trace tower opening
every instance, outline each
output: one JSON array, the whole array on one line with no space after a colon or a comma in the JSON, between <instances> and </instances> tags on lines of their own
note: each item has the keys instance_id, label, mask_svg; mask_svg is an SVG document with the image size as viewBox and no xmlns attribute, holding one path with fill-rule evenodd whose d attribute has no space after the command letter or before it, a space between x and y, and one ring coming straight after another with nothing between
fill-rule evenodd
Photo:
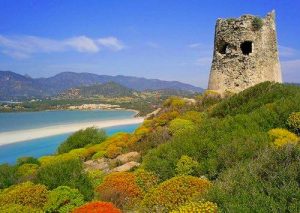
<instances>
[{"instance_id":1,"label":"tower opening","mask_svg":"<svg viewBox=\"0 0 300 213\"><path fill-rule=\"evenodd\" d=\"M229 44L225 42L222 42L219 46L218 51L220 52L218 53L225 54L226 54L226 52L228 48L228 46Z\"/></svg>"},{"instance_id":2,"label":"tower opening","mask_svg":"<svg viewBox=\"0 0 300 213\"><path fill-rule=\"evenodd\" d=\"M250 55L248 54L252 53L252 41L243 41L245 42L241 43L240 47L242 51L243 54L246 55Z\"/></svg>"}]
</instances>

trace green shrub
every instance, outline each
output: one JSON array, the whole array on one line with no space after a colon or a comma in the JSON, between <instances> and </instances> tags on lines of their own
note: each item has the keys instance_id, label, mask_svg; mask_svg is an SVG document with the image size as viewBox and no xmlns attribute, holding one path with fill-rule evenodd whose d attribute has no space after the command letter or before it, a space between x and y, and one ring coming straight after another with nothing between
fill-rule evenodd
<instances>
[{"instance_id":1,"label":"green shrub","mask_svg":"<svg viewBox=\"0 0 300 213\"><path fill-rule=\"evenodd\" d=\"M269 148L257 154L258 158L252 160L248 162L242 162L237 166L223 173L219 179L215 181L206 198L211 201L216 203L222 212L299 212L300 208L299 198L300 199L299 177L300 171L300 151L298 146L289 145L279 149L275 149Z\"/></svg>"},{"instance_id":2,"label":"green shrub","mask_svg":"<svg viewBox=\"0 0 300 213\"><path fill-rule=\"evenodd\" d=\"M143 191L144 192L148 192L148 191L158 185L159 179L155 173L147 171L143 169L139 169L135 171L136 182L138 185Z\"/></svg>"},{"instance_id":3,"label":"green shrub","mask_svg":"<svg viewBox=\"0 0 300 213\"><path fill-rule=\"evenodd\" d=\"M264 105L278 101L286 99L299 97L300 92L298 87L290 85L285 85L278 83L264 82L252 87L251 87L229 98L222 101L214 108L210 114L210 116L215 117L224 117L227 115L233 115L250 113L250 112L263 106ZM295 101L300 101L296 99Z\"/></svg>"},{"instance_id":4,"label":"green shrub","mask_svg":"<svg viewBox=\"0 0 300 213\"><path fill-rule=\"evenodd\" d=\"M17 182L16 172L16 168L15 166L11 166L7 164L1 164L0 167L0 189L3 189L8 187L12 185Z\"/></svg>"},{"instance_id":5,"label":"green shrub","mask_svg":"<svg viewBox=\"0 0 300 213\"><path fill-rule=\"evenodd\" d=\"M179 118L176 118L170 122L169 128L170 132L174 135L177 134L181 134L186 131L190 131L194 129L195 127L194 123L192 121Z\"/></svg>"},{"instance_id":6,"label":"green shrub","mask_svg":"<svg viewBox=\"0 0 300 213\"><path fill-rule=\"evenodd\" d=\"M297 134L300 135L300 112L294 112L290 114L287 121L288 125L291 129L292 130Z\"/></svg>"},{"instance_id":7,"label":"green shrub","mask_svg":"<svg viewBox=\"0 0 300 213\"><path fill-rule=\"evenodd\" d=\"M205 116L204 113L199 112L195 111L188 111L183 114L179 116L179 118L192 121L193 122L196 124L200 124L203 120Z\"/></svg>"},{"instance_id":8,"label":"green shrub","mask_svg":"<svg viewBox=\"0 0 300 213\"><path fill-rule=\"evenodd\" d=\"M8 204L18 204L23 206L27 206L35 208L42 208L46 202L48 193L46 186L39 184L36 185L30 182L27 182L16 185L14 185L8 188L3 190L0 194L0 206Z\"/></svg>"},{"instance_id":9,"label":"green shrub","mask_svg":"<svg viewBox=\"0 0 300 213\"><path fill-rule=\"evenodd\" d=\"M222 100L221 96L222 95L217 92L213 90L207 90L200 96L196 97L196 106L199 111L202 111L211 107L218 103Z\"/></svg>"},{"instance_id":10,"label":"green shrub","mask_svg":"<svg viewBox=\"0 0 300 213\"><path fill-rule=\"evenodd\" d=\"M106 174L100 170L96 169L94 170L89 170L88 169L87 174L93 186L93 188L95 188L100 185L103 181Z\"/></svg>"},{"instance_id":11,"label":"green shrub","mask_svg":"<svg viewBox=\"0 0 300 213\"><path fill-rule=\"evenodd\" d=\"M147 170L155 172L163 181L176 175L175 172L176 164L182 155L186 155L199 162L199 175L203 175L215 180L222 171L235 166L240 162L248 160L256 156L258 151L270 145L271 140L268 134L269 130L275 128L285 128L287 119L292 112L300 111L300 91L299 87L266 82L251 88L220 102L214 108L209 117L205 118L198 127L194 130L183 133L185 134L176 135L169 141L148 152L143 158L142 166Z\"/></svg>"},{"instance_id":12,"label":"green shrub","mask_svg":"<svg viewBox=\"0 0 300 213\"><path fill-rule=\"evenodd\" d=\"M68 213L75 208L80 206L84 204L84 198L82 194L76 189L73 189L69 187L65 186L59 186L59 187L51 191L48 196L48 200L45 205L44 210L47 212L53 212Z\"/></svg>"},{"instance_id":13,"label":"green shrub","mask_svg":"<svg viewBox=\"0 0 300 213\"><path fill-rule=\"evenodd\" d=\"M166 107L177 108L181 108L186 104L185 100L179 97L173 96L171 97L170 97L162 104Z\"/></svg>"},{"instance_id":14,"label":"green shrub","mask_svg":"<svg viewBox=\"0 0 300 213\"><path fill-rule=\"evenodd\" d=\"M95 159L98 159L104 157L106 153L106 151L98 151L100 152L96 152L92 157L93 161Z\"/></svg>"},{"instance_id":15,"label":"green shrub","mask_svg":"<svg viewBox=\"0 0 300 213\"><path fill-rule=\"evenodd\" d=\"M259 17L255 17L252 22L252 27L253 25L254 30L260 30L262 28L263 24L263 20Z\"/></svg>"},{"instance_id":16,"label":"green shrub","mask_svg":"<svg viewBox=\"0 0 300 213\"><path fill-rule=\"evenodd\" d=\"M21 157L17 159L17 166L20 166L24 164L35 164L39 165L39 163L38 159L37 159L33 157Z\"/></svg>"},{"instance_id":17,"label":"green shrub","mask_svg":"<svg viewBox=\"0 0 300 213\"><path fill-rule=\"evenodd\" d=\"M178 176L166 181L161 183L155 189L151 190L145 195L142 205L143 211L148 212L168 212L177 208L182 205L196 196L202 196L206 193L209 188L211 184L208 180L195 177L191 176Z\"/></svg>"},{"instance_id":18,"label":"green shrub","mask_svg":"<svg viewBox=\"0 0 300 213\"><path fill-rule=\"evenodd\" d=\"M198 162L193 160L193 159L188 156L184 155L183 155L178 161L176 165L176 173L179 175L195 175L196 172L199 166Z\"/></svg>"},{"instance_id":19,"label":"green shrub","mask_svg":"<svg viewBox=\"0 0 300 213\"><path fill-rule=\"evenodd\" d=\"M77 188L84 196L86 200L92 199L93 195L93 189L92 184L83 169L82 162L77 159L72 159L70 160L66 160L45 165L40 168L37 173L37 181L45 185L51 189L56 188L60 186L68 186L72 188Z\"/></svg>"},{"instance_id":20,"label":"green shrub","mask_svg":"<svg viewBox=\"0 0 300 213\"><path fill-rule=\"evenodd\" d=\"M104 130L99 130L94 127L91 127L84 129L76 132L67 138L67 140L62 143L58 148L58 153L60 153L60 154L68 152L73 149L80 148L84 147L89 144L97 144L102 142L107 138L106 134Z\"/></svg>"},{"instance_id":21,"label":"green shrub","mask_svg":"<svg viewBox=\"0 0 300 213\"><path fill-rule=\"evenodd\" d=\"M36 178L36 174L39 167L37 164L33 164L25 163L18 167L17 171L16 172L16 176L18 177L18 181L21 182L28 181L32 181Z\"/></svg>"}]
</instances>

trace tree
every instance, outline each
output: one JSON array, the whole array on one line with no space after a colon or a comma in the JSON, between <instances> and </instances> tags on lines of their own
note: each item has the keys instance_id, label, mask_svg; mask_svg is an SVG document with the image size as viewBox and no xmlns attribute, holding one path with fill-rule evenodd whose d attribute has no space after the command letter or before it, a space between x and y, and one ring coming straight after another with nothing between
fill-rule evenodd
<instances>
[{"instance_id":1,"label":"tree","mask_svg":"<svg viewBox=\"0 0 300 213\"><path fill-rule=\"evenodd\" d=\"M103 142L107 137L107 136L104 130L99 130L94 127L90 127L85 129L84 129L76 132L67 138L67 140L62 143L58 148L58 153L60 154L68 152L73 149L80 148L84 147L89 144L97 144Z\"/></svg>"}]
</instances>

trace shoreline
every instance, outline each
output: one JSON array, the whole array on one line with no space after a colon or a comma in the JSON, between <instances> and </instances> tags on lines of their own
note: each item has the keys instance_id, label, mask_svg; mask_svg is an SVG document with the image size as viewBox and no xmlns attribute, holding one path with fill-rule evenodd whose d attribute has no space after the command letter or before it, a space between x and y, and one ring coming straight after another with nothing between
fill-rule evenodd
<instances>
[{"instance_id":1,"label":"shoreline","mask_svg":"<svg viewBox=\"0 0 300 213\"><path fill-rule=\"evenodd\" d=\"M75 132L81 129L93 126L97 128L103 128L117 126L134 124L138 124L144 121L144 117L133 117L135 118L130 118L114 120L110 120L94 121L81 123L71 124L67 124L57 125L45 127L26 130L20 130L5 132L0 133L0 146L25 141L41 138L53 136L62 134Z\"/></svg>"},{"instance_id":2,"label":"shoreline","mask_svg":"<svg viewBox=\"0 0 300 213\"><path fill-rule=\"evenodd\" d=\"M140 113L140 111L133 109L119 108L115 108L107 109L109 108L103 109L65 109L61 108L63 109L48 109L36 110L32 110L16 111L0 111L0 113L18 113L35 112L39 112L56 111L131 111L136 113L135 116Z\"/></svg>"}]
</instances>

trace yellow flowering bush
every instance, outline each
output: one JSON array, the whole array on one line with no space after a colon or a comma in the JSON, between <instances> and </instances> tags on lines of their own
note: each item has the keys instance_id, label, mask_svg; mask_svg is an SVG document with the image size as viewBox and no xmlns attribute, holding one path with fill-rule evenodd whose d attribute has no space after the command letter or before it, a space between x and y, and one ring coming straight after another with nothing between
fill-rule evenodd
<instances>
[{"instance_id":1,"label":"yellow flowering bush","mask_svg":"<svg viewBox=\"0 0 300 213\"><path fill-rule=\"evenodd\" d=\"M73 156L75 157L79 157L79 158L84 160L85 159L89 157L90 155L89 150L85 148L77 148L79 149L74 149L69 152L68 154Z\"/></svg>"},{"instance_id":2,"label":"yellow flowering bush","mask_svg":"<svg viewBox=\"0 0 300 213\"><path fill-rule=\"evenodd\" d=\"M143 169L139 169L135 171L136 181L136 182L141 189L145 192L149 191L150 189L156 186L157 186L159 179L157 175L155 173L147 171Z\"/></svg>"},{"instance_id":3,"label":"yellow flowering bush","mask_svg":"<svg viewBox=\"0 0 300 213\"><path fill-rule=\"evenodd\" d=\"M300 112L293 112L295 113L291 113L288 118L287 122L290 128L294 130L292 131L295 131L299 136L300 132Z\"/></svg>"},{"instance_id":4,"label":"yellow flowering bush","mask_svg":"<svg viewBox=\"0 0 300 213\"><path fill-rule=\"evenodd\" d=\"M158 212L168 212L177 208L193 198L194 196L200 197L205 194L211 185L211 184L208 180L196 177L190 176L178 176L165 181L158 185L155 189L151 190L146 194L142 203L142 208L147 211L154 210Z\"/></svg>"},{"instance_id":5,"label":"yellow flowering bush","mask_svg":"<svg viewBox=\"0 0 300 213\"><path fill-rule=\"evenodd\" d=\"M178 161L176 165L176 173L179 175L193 175L197 169L197 168L199 165L199 163L188 156L184 155L178 160Z\"/></svg>"},{"instance_id":6,"label":"yellow flowering bush","mask_svg":"<svg viewBox=\"0 0 300 213\"><path fill-rule=\"evenodd\" d=\"M179 116L179 118L192 121L192 122L197 123L201 123L204 117L204 114L200 112L196 111L188 111L183 114Z\"/></svg>"},{"instance_id":7,"label":"yellow flowering bush","mask_svg":"<svg viewBox=\"0 0 300 213\"><path fill-rule=\"evenodd\" d=\"M38 159L41 165L42 166L46 166L46 165L59 163L63 161L79 159L80 158L76 155L67 153L64 153L64 154L48 156L45 156L41 157Z\"/></svg>"},{"instance_id":8,"label":"yellow flowering bush","mask_svg":"<svg viewBox=\"0 0 300 213\"><path fill-rule=\"evenodd\" d=\"M8 204L18 204L23 206L27 206L35 208L42 208L46 202L47 200L48 192L46 186L40 184L36 184L36 185L31 182L27 182L16 185L14 185L8 188L3 190L0 194L0 206Z\"/></svg>"},{"instance_id":9,"label":"yellow flowering bush","mask_svg":"<svg viewBox=\"0 0 300 213\"><path fill-rule=\"evenodd\" d=\"M170 112L166 112L161 114L153 119L153 123L154 127L163 126L164 126L170 122L172 120L179 116L179 112L175 111L168 111Z\"/></svg>"},{"instance_id":10,"label":"yellow flowering bush","mask_svg":"<svg viewBox=\"0 0 300 213\"><path fill-rule=\"evenodd\" d=\"M95 153L92 157L93 160L101 158L105 156L106 152L107 151L99 151Z\"/></svg>"},{"instance_id":11,"label":"yellow flowering bush","mask_svg":"<svg viewBox=\"0 0 300 213\"><path fill-rule=\"evenodd\" d=\"M186 204L180 207L176 210L175 210L170 213L217 213L217 205L214 203L207 201L206 202L202 201L200 202L189 202Z\"/></svg>"},{"instance_id":12,"label":"yellow flowering bush","mask_svg":"<svg viewBox=\"0 0 300 213\"><path fill-rule=\"evenodd\" d=\"M18 204L6 204L4 205L0 205L0 212L3 213L42 213L44 212L40 209L35 208L27 206L23 206Z\"/></svg>"},{"instance_id":13,"label":"yellow flowering bush","mask_svg":"<svg viewBox=\"0 0 300 213\"><path fill-rule=\"evenodd\" d=\"M18 167L16 174L18 177L20 182L21 181L31 180L34 179L36 176L37 170L39 167L40 166L36 164L26 163Z\"/></svg>"},{"instance_id":14,"label":"yellow flowering bush","mask_svg":"<svg viewBox=\"0 0 300 213\"><path fill-rule=\"evenodd\" d=\"M289 130L278 128L277 128L269 131L268 133L270 137L273 142L273 145L277 148L279 148L285 145L290 143L291 144L297 144L299 141L299 139L296 134L293 133L288 131Z\"/></svg>"},{"instance_id":15,"label":"yellow flowering bush","mask_svg":"<svg viewBox=\"0 0 300 213\"><path fill-rule=\"evenodd\" d=\"M192 121L179 118L176 118L170 122L169 128L170 132L174 135L178 135L186 131L192 131L195 127L194 123Z\"/></svg>"},{"instance_id":16,"label":"yellow flowering bush","mask_svg":"<svg viewBox=\"0 0 300 213\"><path fill-rule=\"evenodd\" d=\"M177 97L174 96L169 98L162 104L166 107L170 107L177 108L183 107L185 104L186 103L184 99Z\"/></svg>"}]
</instances>

